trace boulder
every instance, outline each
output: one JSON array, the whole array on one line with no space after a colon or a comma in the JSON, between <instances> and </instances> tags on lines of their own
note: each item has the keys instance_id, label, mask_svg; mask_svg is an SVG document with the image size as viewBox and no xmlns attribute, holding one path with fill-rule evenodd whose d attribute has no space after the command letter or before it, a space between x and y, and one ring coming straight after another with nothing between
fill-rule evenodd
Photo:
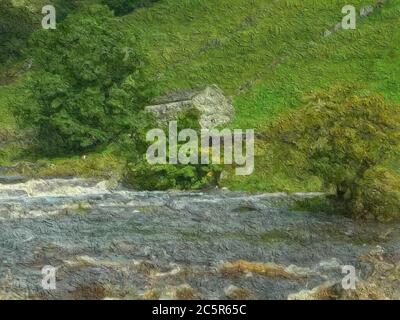
<instances>
[{"instance_id":1,"label":"boulder","mask_svg":"<svg viewBox=\"0 0 400 320\"><path fill-rule=\"evenodd\" d=\"M165 125L170 121L176 120L179 113L183 112L190 109L195 108L200 111L200 124L202 128L212 128L229 122L233 119L234 113L234 109L231 100L225 96L222 90L217 85L212 85L200 90L176 91L160 98L155 101L155 105L145 107L146 111L153 113L161 125Z\"/></svg>"}]
</instances>

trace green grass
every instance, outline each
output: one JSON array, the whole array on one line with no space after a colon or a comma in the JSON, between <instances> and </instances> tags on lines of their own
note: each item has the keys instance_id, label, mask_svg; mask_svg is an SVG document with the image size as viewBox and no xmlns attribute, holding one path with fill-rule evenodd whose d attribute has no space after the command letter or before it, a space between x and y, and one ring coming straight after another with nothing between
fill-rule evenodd
<instances>
[{"instance_id":1,"label":"green grass","mask_svg":"<svg viewBox=\"0 0 400 320\"><path fill-rule=\"evenodd\" d=\"M6 130L11 130L16 128L15 120L12 114L12 105L14 100L21 94L15 86L10 86L6 87L4 86L0 86L0 115L1 131Z\"/></svg>"},{"instance_id":2,"label":"green grass","mask_svg":"<svg viewBox=\"0 0 400 320\"><path fill-rule=\"evenodd\" d=\"M254 128L260 130L282 113L299 106L302 97L312 90L329 87L337 83L356 82L363 84L372 91L380 92L390 100L400 102L400 30L394 26L400 25L400 2L395 0L366 18L358 18L357 30L343 30L328 37L322 37L322 32L342 20L341 8L348 2L342 1L246 1L242 0L224 1L176 1L168 0L147 9L140 10L124 18L127 27L137 31L150 60L148 72L162 84L163 91L179 88L190 88L215 83L224 89L227 94L233 96L236 115L234 122L230 126L236 128ZM321 189L321 183L314 177L304 177L276 161L270 153L259 150L254 174L248 177L237 177L232 174L222 183L232 189L251 191L312 191ZM354 1L357 10L373 1Z\"/></svg>"},{"instance_id":3,"label":"green grass","mask_svg":"<svg viewBox=\"0 0 400 320\"><path fill-rule=\"evenodd\" d=\"M215 83L233 98L236 114L234 122L228 126L235 128L254 128L259 131L281 114L299 106L301 97L313 90L329 87L336 83L355 82L364 84L369 90L382 93L388 100L400 102L400 28L400 0L393 0L367 18L358 18L357 30L343 30L328 37L323 37L322 33L342 20L341 8L349 1L329 0L320 1L316 0L163 0L148 8L143 8L121 18L121 27L130 29L137 37L149 59L146 71L150 77L157 79L163 92L178 88L192 88ZM305 191L320 190L321 185L317 178L299 176L274 159L272 154L259 147L257 153L255 173L248 177L236 177L232 174L223 183L230 188L251 191ZM9 98L15 99L19 95L14 86L0 87L0 123L5 126L15 126L10 113ZM351 2L359 10L362 6L376 2L372 0L355 0Z\"/></svg>"},{"instance_id":4,"label":"green grass","mask_svg":"<svg viewBox=\"0 0 400 320\"><path fill-rule=\"evenodd\" d=\"M244 0L222 1L203 0L175 1L170 0L146 9L139 10L123 19L127 26L138 32L144 47L150 58L149 73L160 81L164 91L175 88L188 88L215 83L222 87L228 94L234 96L236 111L236 119L232 126L239 127L256 127L263 121L269 121L283 110L297 106L301 95L316 88L327 87L336 82L349 81L365 82L373 89L384 92L388 97L400 101L398 90L400 82L398 69L393 66L395 60L399 61L399 32L394 26L399 23L399 1L394 1L382 10L365 19L359 19L357 31L344 31L327 38L322 37L322 32L342 19L341 9L346 1L248 1ZM372 1L353 1L358 9Z\"/></svg>"}]
</instances>

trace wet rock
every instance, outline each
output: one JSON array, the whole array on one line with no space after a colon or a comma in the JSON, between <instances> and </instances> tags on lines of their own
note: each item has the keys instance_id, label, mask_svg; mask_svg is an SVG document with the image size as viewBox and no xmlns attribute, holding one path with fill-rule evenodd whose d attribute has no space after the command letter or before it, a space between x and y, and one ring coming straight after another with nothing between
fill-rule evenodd
<instances>
[{"instance_id":1,"label":"wet rock","mask_svg":"<svg viewBox=\"0 0 400 320\"><path fill-rule=\"evenodd\" d=\"M328 282L309 290L301 290L300 292L291 294L288 296L288 300L332 300L337 298L337 294L335 292L334 288L335 284L330 282Z\"/></svg>"},{"instance_id":2,"label":"wet rock","mask_svg":"<svg viewBox=\"0 0 400 320\"><path fill-rule=\"evenodd\" d=\"M176 286L166 286L162 291L154 289L149 292L144 293L148 297L154 294L154 299L165 300L196 300L201 298L200 293L194 289L187 283ZM153 299L153 297L150 298Z\"/></svg>"},{"instance_id":3,"label":"wet rock","mask_svg":"<svg viewBox=\"0 0 400 320\"><path fill-rule=\"evenodd\" d=\"M232 285L231 285L223 290L227 298L233 300L246 300L250 298L251 294L251 293L248 289L242 288Z\"/></svg>"},{"instance_id":4,"label":"wet rock","mask_svg":"<svg viewBox=\"0 0 400 320\"><path fill-rule=\"evenodd\" d=\"M175 298L179 300L197 300L201 298L201 295L189 285L186 284L176 288L175 294Z\"/></svg>"},{"instance_id":5,"label":"wet rock","mask_svg":"<svg viewBox=\"0 0 400 320\"><path fill-rule=\"evenodd\" d=\"M28 179L28 178L21 176L0 176L0 184L12 184L23 183L29 180Z\"/></svg>"},{"instance_id":6,"label":"wet rock","mask_svg":"<svg viewBox=\"0 0 400 320\"><path fill-rule=\"evenodd\" d=\"M318 266L318 269L325 271L330 270L339 270L341 263L341 262L337 260L339 259L333 258L330 259L321 261Z\"/></svg>"}]
</instances>

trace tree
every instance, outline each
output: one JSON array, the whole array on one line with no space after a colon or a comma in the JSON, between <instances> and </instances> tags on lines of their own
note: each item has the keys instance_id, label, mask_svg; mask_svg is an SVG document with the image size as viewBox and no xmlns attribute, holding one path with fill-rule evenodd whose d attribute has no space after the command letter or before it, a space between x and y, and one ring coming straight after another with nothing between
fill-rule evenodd
<instances>
[{"instance_id":1,"label":"tree","mask_svg":"<svg viewBox=\"0 0 400 320\"><path fill-rule=\"evenodd\" d=\"M143 72L144 58L133 36L120 28L118 21L107 7L95 5L68 16L65 21L59 23L56 30L42 30L35 33L30 42L30 51L37 69L27 81L27 88L37 104L28 104L18 108L17 115L24 125L32 125L38 129L38 137L47 153L61 153L86 150L116 140L123 133L134 134L136 126L141 126L144 118L142 111L144 105L153 92L151 84L146 80Z\"/></svg>"},{"instance_id":2,"label":"tree","mask_svg":"<svg viewBox=\"0 0 400 320\"><path fill-rule=\"evenodd\" d=\"M27 40L34 29L35 25L32 13L27 9L23 7L15 7L11 1L12 0L2 0L0 3L0 63L4 63L11 59L18 58L21 54L26 44Z\"/></svg>"},{"instance_id":3,"label":"tree","mask_svg":"<svg viewBox=\"0 0 400 320\"><path fill-rule=\"evenodd\" d=\"M302 159L308 172L321 178L327 187L334 187L337 199L347 204L350 211L352 202L363 193L364 184L367 174L378 166L382 166L398 149L400 141L400 118L399 107L388 103L380 95L367 95L353 86L338 86L326 92L316 92L305 99L304 106L298 110L283 117L272 126L268 132L269 137L273 143L280 146L282 158L289 153L296 159Z\"/></svg>"}]
</instances>

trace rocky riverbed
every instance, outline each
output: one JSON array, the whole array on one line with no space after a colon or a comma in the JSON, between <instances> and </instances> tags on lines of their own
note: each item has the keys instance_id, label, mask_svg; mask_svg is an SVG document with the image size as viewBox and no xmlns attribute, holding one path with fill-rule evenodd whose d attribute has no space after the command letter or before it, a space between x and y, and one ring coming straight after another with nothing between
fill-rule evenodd
<instances>
[{"instance_id":1,"label":"rocky riverbed","mask_svg":"<svg viewBox=\"0 0 400 320\"><path fill-rule=\"evenodd\" d=\"M400 298L400 224L381 224L373 222L358 222L339 216L292 211L293 200L311 195L260 194L254 195L217 190L206 192L136 192L113 186L108 183L82 179L12 180L0 185L0 299L196 299L282 299L345 298ZM341 285L343 265L354 265L358 278L356 290L343 290ZM56 267L56 290L43 290L41 269L45 266Z\"/></svg>"}]
</instances>

